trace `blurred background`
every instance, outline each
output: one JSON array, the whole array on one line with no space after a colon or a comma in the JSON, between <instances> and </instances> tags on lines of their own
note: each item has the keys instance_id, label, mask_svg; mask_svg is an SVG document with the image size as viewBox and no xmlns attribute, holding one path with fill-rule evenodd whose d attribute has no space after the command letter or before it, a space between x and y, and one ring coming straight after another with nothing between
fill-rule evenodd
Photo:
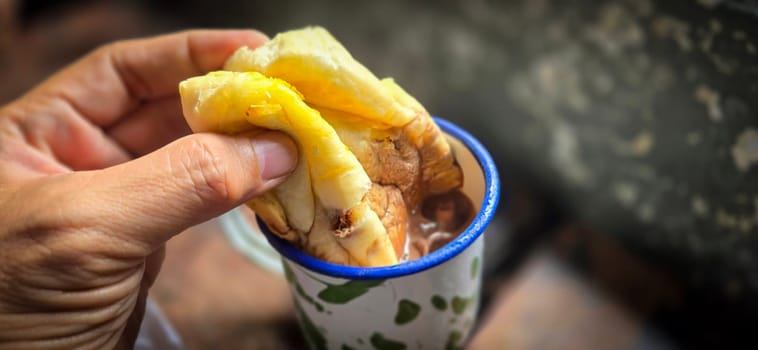
<instances>
[{"instance_id":1,"label":"blurred background","mask_svg":"<svg viewBox=\"0 0 758 350\"><path fill-rule=\"evenodd\" d=\"M497 162L506 187L497 219L487 234L483 314L469 348L601 349L755 348L754 328L758 319L758 0L577 0L307 1L303 0L257 1L224 0L86 1L0 0L0 104L9 102L57 70L97 46L113 40L152 35L188 28L254 27L268 34L308 25L322 25L332 32L356 57L379 76L392 76L433 113L465 127L489 148ZM171 242L166 266L153 293L190 348L299 348L303 343L292 317L284 283L262 272L242 273L227 266L247 263L223 252L230 247L207 236L216 226L201 226ZM230 279L250 283L234 292L234 286L212 287L213 281Z\"/></svg>"}]
</instances>

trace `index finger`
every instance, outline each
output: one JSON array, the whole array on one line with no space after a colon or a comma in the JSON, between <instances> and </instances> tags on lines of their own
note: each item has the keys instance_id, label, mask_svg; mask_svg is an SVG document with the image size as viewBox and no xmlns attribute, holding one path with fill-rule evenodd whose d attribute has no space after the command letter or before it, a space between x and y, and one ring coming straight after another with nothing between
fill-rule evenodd
<instances>
[{"instance_id":1,"label":"index finger","mask_svg":"<svg viewBox=\"0 0 758 350\"><path fill-rule=\"evenodd\" d=\"M178 84L181 80L221 68L225 60L240 46L258 47L268 39L264 34L251 30L195 30L143 39L122 41L107 45L96 50L54 76L38 87L35 91L64 101L80 114L98 126L104 127L114 124L122 116L128 114L146 101L164 98L178 93Z\"/></svg>"}]
</instances>

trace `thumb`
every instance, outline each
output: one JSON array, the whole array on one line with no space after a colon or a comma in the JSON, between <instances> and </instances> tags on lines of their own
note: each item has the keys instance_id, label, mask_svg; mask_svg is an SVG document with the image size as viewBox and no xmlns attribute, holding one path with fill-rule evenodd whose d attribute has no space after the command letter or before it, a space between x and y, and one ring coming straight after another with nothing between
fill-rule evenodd
<instances>
[{"instance_id":1,"label":"thumb","mask_svg":"<svg viewBox=\"0 0 758 350\"><path fill-rule=\"evenodd\" d=\"M213 134L193 134L177 140L150 154L132 161L97 172L90 180L87 193L93 196L101 196L100 200L85 201L92 203L110 203L111 208L91 208L97 212L103 213L103 209L108 209L113 213L104 224L114 234L123 234L154 247L158 246L180 231L217 216L282 183L296 165L297 150L291 139L281 132L268 132L232 136Z\"/></svg>"}]
</instances>

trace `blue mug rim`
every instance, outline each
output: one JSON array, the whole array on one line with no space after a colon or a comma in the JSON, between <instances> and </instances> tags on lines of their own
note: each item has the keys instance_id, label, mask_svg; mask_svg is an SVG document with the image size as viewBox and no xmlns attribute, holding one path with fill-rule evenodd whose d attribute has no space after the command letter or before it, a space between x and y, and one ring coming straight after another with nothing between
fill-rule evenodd
<instances>
[{"instance_id":1,"label":"blue mug rim","mask_svg":"<svg viewBox=\"0 0 758 350\"><path fill-rule=\"evenodd\" d=\"M324 275L351 280L369 280L394 278L418 273L432 268L444 262L453 258L462 252L480 237L493 218L500 199L500 191L501 187L499 175L495 163L487 150L477 139L454 123L438 117L432 117L438 126L445 132L462 142L472 153L483 171L485 186L485 194L481 208L469 226L456 239L425 257L394 265L375 267L362 267L341 265L324 261L314 257L297 248L284 239L274 234L262 220L256 216L260 228L272 247L284 257L310 270Z\"/></svg>"}]
</instances>

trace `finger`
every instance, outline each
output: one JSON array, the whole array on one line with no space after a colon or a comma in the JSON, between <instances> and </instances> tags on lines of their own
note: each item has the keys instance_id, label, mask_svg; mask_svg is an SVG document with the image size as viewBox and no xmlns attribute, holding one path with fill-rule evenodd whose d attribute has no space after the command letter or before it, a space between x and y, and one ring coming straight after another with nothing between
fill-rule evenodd
<instances>
[{"instance_id":1,"label":"finger","mask_svg":"<svg viewBox=\"0 0 758 350\"><path fill-rule=\"evenodd\" d=\"M69 104L83 116L99 126L111 125L122 116L135 109L142 101L157 99L177 94L177 84L183 79L221 68L225 60L233 51L241 46L257 47L268 39L263 34L250 30L204 30L182 32L153 38L123 41L108 45L93 52L42 84L35 92L48 96L57 97Z\"/></svg>"},{"instance_id":2,"label":"finger","mask_svg":"<svg viewBox=\"0 0 758 350\"><path fill-rule=\"evenodd\" d=\"M62 101L54 99L41 97L22 99L8 106L1 111L4 123L3 129L12 133L3 141L20 140L29 146L23 147L14 147L18 150L31 149L38 151L42 156L47 155L46 163L53 164L57 162L66 167L75 170L97 169L117 164L130 159L130 155L118 144L104 134L102 130L83 119L67 104ZM25 158L17 160L21 163L28 163Z\"/></svg>"},{"instance_id":3,"label":"finger","mask_svg":"<svg viewBox=\"0 0 758 350\"><path fill-rule=\"evenodd\" d=\"M128 151L109 137L99 128L81 119L75 119L70 123L60 128L55 132L50 132L48 142L52 152L59 161L74 170L85 170L100 169L127 161L132 158Z\"/></svg>"},{"instance_id":4,"label":"finger","mask_svg":"<svg viewBox=\"0 0 758 350\"><path fill-rule=\"evenodd\" d=\"M135 156L143 155L153 151L174 140L191 133L190 129L182 115L179 96L167 98L144 105L138 110L108 130L107 134L125 149Z\"/></svg>"},{"instance_id":5,"label":"finger","mask_svg":"<svg viewBox=\"0 0 758 350\"><path fill-rule=\"evenodd\" d=\"M100 171L89 177L86 192L77 196L80 210L88 215L102 231L111 233L126 241L144 243L144 249L151 252L175 234L191 226L215 217L280 184L295 167L297 150L289 137L278 132L266 132L252 137L248 135L232 136L212 134L194 134L180 139L142 158Z\"/></svg>"},{"instance_id":6,"label":"finger","mask_svg":"<svg viewBox=\"0 0 758 350\"><path fill-rule=\"evenodd\" d=\"M0 143L0 183L8 183L42 176L66 173L71 171L69 168L57 162L51 161L48 155L36 149L29 147L21 141L15 140L10 140L9 138Z\"/></svg>"}]
</instances>

